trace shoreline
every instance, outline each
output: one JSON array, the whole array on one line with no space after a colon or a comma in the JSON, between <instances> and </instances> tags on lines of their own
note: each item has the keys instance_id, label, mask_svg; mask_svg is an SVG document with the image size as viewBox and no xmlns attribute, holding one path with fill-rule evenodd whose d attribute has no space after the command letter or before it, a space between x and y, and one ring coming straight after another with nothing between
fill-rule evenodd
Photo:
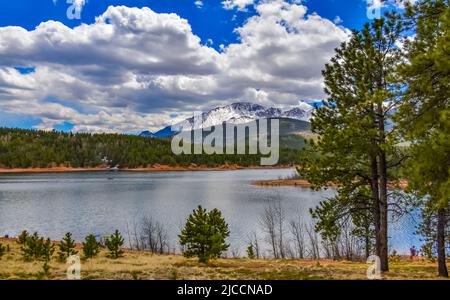
<instances>
[{"instance_id":1,"label":"shoreline","mask_svg":"<svg viewBox=\"0 0 450 300\"><path fill-rule=\"evenodd\" d=\"M294 167L292 166L251 166L247 167L234 165L224 165L216 167L196 166L180 166L158 165L150 167L134 168L126 168L115 170L104 167L75 168L69 167L34 168L0 168L0 174L8 174L31 173L61 173L84 172L99 172L103 171L118 172L122 171L131 172L154 172L177 171L222 171L245 170L252 170L289 169Z\"/></svg>"},{"instance_id":2,"label":"shoreline","mask_svg":"<svg viewBox=\"0 0 450 300\"><path fill-rule=\"evenodd\" d=\"M262 186L281 187L296 187L307 188L311 188L311 182L310 184L307 180L301 179L279 179L277 180L268 180L254 181L253 180L252 185L257 186Z\"/></svg>"},{"instance_id":3,"label":"shoreline","mask_svg":"<svg viewBox=\"0 0 450 300\"><path fill-rule=\"evenodd\" d=\"M307 188L311 188L311 183L304 179L280 179L276 180L267 180L253 181L251 184L255 186L260 186L281 187L294 187ZM408 182L404 179L397 182L388 183L388 189L400 189L405 190L408 186ZM327 187L336 188L336 184L329 184Z\"/></svg>"}]
</instances>

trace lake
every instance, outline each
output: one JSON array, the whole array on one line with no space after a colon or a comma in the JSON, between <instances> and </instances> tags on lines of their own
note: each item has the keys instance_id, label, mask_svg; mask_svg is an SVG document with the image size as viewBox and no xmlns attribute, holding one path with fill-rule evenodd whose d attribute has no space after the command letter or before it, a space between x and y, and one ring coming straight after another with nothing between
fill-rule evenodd
<instances>
[{"instance_id":1,"label":"lake","mask_svg":"<svg viewBox=\"0 0 450 300\"><path fill-rule=\"evenodd\" d=\"M245 248L248 242L247 236L255 231L262 239L263 235L259 220L264 208L272 201L280 201L284 209L287 221L300 215L306 224L312 221L308 210L334 194L333 189L318 192L296 187L263 187L251 185L251 181L276 179L292 175L294 169L272 169L268 170L153 172L92 172L70 173L14 174L0 174L0 235L16 236L23 230L36 231L55 240L61 239L66 232L72 232L76 241L82 241L87 234L105 235L119 229L127 240L127 227L132 231L133 223L139 223L144 216L150 216L166 225L173 247L176 243L177 237L187 217L198 204L210 209L219 207L230 227L231 234L229 240L232 249L239 250L240 255L245 255ZM401 253L407 253L412 245L420 246L418 239L414 234L418 219L408 215L390 225L390 247Z\"/></svg>"}]
</instances>

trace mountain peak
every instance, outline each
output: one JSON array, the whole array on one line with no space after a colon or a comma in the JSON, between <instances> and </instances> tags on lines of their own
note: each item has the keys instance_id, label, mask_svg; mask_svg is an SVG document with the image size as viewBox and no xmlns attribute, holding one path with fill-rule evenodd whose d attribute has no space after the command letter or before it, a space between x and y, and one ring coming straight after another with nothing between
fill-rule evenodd
<instances>
[{"instance_id":1,"label":"mountain peak","mask_svg":"<svg viewBox=\"0 0 450 300\"><path fill-rule=\"evenodd\" d=\"M265 107L261 105L248 102L236 102L230 105L233 109L242 110L247 110L254 111L267 109Z\"/></svg>"},{"instance_id":2,"label":"mountain peak","mask_svg":"<svg viewBox=\"0 0 450 300\"><path fill-rule=\"evenodd\" d=\"M142 132L139 134L139 136L144 137L155 137L155 135L151 132L147 130Z\"/></svg>"},{"instance_id":3,"label":"mountain peak","mask_svg":"<svg viewBox=\"0 0 450 300\"><path fill-rule=\"evenodd\" d=\"M151 135L154 137L164 137L171 136L174 132L195 130L219 125L225 122L236 124L243 124L260 119L275 118L285 118L309 122L312 116L314 109L312 106L302 101L299 105L288 110L283 110L279 108L261 106L263 105L247 102L236 102L231 104L214 108L209 111L202 114L202 120L198 124L194 124L194 118L192 117L185 120L172 126L169 126ZM140 135L143 136L144 132Z\"/></svg>"}]
</instances>

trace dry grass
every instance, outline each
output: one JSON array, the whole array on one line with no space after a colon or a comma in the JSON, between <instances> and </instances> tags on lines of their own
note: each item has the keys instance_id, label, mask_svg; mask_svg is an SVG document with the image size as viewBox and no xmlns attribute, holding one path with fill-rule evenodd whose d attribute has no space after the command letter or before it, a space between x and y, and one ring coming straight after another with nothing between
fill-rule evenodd
<instances>
[{"instance_id":1,"label":"dry grass","mask_svg":"<svg viewBox=\"0 0 450 300\"><path fill-rule=\"evenodd\" d=\"M366 279L367 265L363 262L352 262L324 260L317 261L309 260L261 260L239 259L221 259L213 261L206 265L200 264L194 259L187 259L178 255L152 255L147 253L132 251L126 251L124 257L114 260L106 257L106 252L102 251L98 257L87 261L82 260L81 275L83 279L218 279L278 279L297 280L320 279ZM0 239L4 245L9 245L10 249L0 260L0 279L66 279L67 264L58 262L55 257L50 263L50 276L43 275L43 262L24 262L21 255L19 245L13 240ZM423 260L412 261L407 258L401 258L391 262L391 271L382 276L386 279L436 279L436 264Z\"/></svg>"}]
</instances>

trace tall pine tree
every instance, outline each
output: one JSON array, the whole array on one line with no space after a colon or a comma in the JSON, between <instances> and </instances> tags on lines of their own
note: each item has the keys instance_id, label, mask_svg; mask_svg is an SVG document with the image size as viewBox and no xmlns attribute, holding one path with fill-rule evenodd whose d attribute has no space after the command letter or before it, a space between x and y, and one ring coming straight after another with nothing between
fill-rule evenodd
<instances>
[{"instance_id":1,"label":"tall pine tree","mask_svg":"<svg viewBox=\"0 0 450 300\"><path fill-rule=\"evenodd\" d=\"M370 243L373 231L375 240L375 253L381 258L381 271L388 271L388 181L394 181L394 173L390 170L398 167L404 158L396 147L397 142L391 129L387 126L397 104L397 84L392 83L392 77L402 54L396 45L403 30L398 15L392 14L383 19L376 20L364 26L363 30L354 32L348 42L343 43L323 72L325 83L325 91L329 97L317 111L312 121L312 131L319 136L317 141L313 143L313 150L319 152L319 156L310 156L303 161L299 171L318 189L333 183L337 185L337 196L324 203L313 212L313 216L319 219L317 229L328 235L336 235L340 227L340 223L352 218L360 234L365 235L366 243ZM370 245L366 245L367 253Z\"/></svg>"},{"instance_id":2,"label":"tall pine tree","mask_svg":"<svg viewBox=\"0 0 450 300\"><path fill-rule=\"evenodd\" d=\"M424 208L427 214L431 214L430 218L436 218L435 238L438 257L438 266L439 276L448 277L445 248L446 230L449 221L450 205L450 82L450 14L449 1L443 0L432 0L430 1L421 1L407 9L406 19L416 33L414 39L405 43L407 61L400 69L401 80L405 83L406 87L402 105L397 116L397 120L405 139L411 142L410 152L411 156L406 173L409 183L409 188L425 198Z\"/></svg>"}]
</instances>

